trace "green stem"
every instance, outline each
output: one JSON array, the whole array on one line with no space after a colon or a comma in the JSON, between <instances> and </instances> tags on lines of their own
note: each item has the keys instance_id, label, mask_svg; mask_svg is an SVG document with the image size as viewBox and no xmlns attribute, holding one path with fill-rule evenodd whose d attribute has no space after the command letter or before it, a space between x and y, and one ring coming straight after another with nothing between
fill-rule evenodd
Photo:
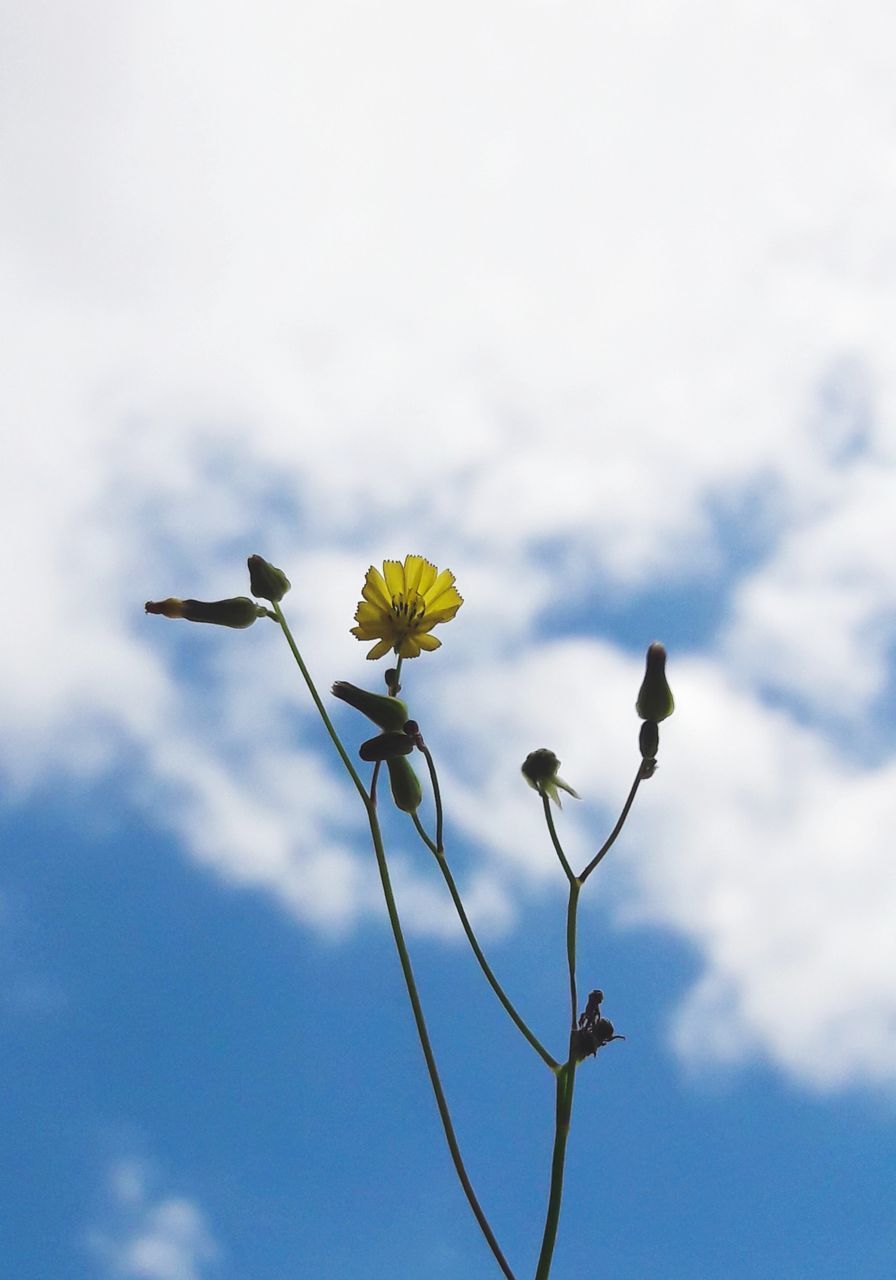
<instances>
[{"instance_id":1,"label":"green stem","mask_svg":"<svg viewBox=\"0 0 896 1280\"><path fill-rule=\"evenodd\" d=\"M570 1127L575 1075L577 1065L571 1053L569 1061L560 1068L557 1078L555 1133L553 1152L550 1190L543 1239L536 1272L535 1280L548 1280L554 1251L561 1207L566 1148Z\"/></svg>"},{"instance_id":2,"label":"green stem","mask_svg":"<svg viewBox=\"0 0 896 1280\"><path fill-rule=\"evenodd\" d=\"M574 879L570 884L567 917L567 953L571 1007L571 1034L574 1038L577 1028L578 1008L576 978L576 948L577 908L581 885L580 881Z\"/></svg>"},{"instance_id":3,"label":"green stem","mask_svg":"<svg viewBox=\"0 0 896 1280\"><path fill-rule=\"evenodd\" d=\"M326 729L342 761L366 807L370 798L327 713L278 603L272 602L275 616L281 628Z\"/></svg>"},{"instance_id":4,"label":"green stem","mask_svg":"<svg viewBox=\"0 0 896 1280\"><path fill-rule=\"evenodd\" d=\"M468 940L483 973L505 1010L520 1032L551 1070L557 1072L561 1066L544 1047L519 1014L491 969L479 944L464 907L462 899L444 853L440 851L424 830L415 811L412 817L419 835L434 855L449 891Z\"/></svg>"},{"instance_id":5,"label":"green stem","mask_svg":"<svg viewBox=\"0 0 896 1280\"><path fill-rule=\"evenodd\" d=\"M376 813L369 801L366 807L380 876L388 913L420 1042L450 1153L461 1185L482 1232L502 1272L508 1280L516 1280L501 1250L476 1196L462 1159L431 1045L391 885L385 853Z\"/></svg>"},{"instance_id":6,"label":"green stem","mask_svg":"<svg viewBox=\"0 0 896 1280\"><path fill-rule=\"evenodd\" d=\"M578 1006L576 978L577 912L582 883L572 872L556 833L552 817L549 798L544 795L543 802L546 821L555 850L569 880L566 939L571 1013L568 1060L558 1071L554 1142L548 1203L542 1245L536 1273L536 1280L548 1280L553 1256L561 1209L566 1149L570 1126L577 1057L576 1052Z\"/></svg>"},{"instance_id":7,"label":"green stem","mask_svg":"<svg viewBox=\"0 0 896 1280\"><path fill-rule=\"evenodd\" d=\"M375 799L368 795L327 713L278 604L273 603L274 612L328 733L363 801L367 815L389 918L419 1038L446 1138L455 1168L465 1194L482 1232L499 1266L507 1280L515 1280L514 1274L507 1263L476 1196L463 1162L429 1038L408 952L405 942L390 880L384 847L377 817Z\"/></svg>"},{"instance_id":8,"label":"green stem","mask_svg":"<svg viewBox=\"0 0 896 1280\"><path fill-rule=\"evenodd\" d=\"M578 877L579 881L583 883L597 866L613 844L620 833L626 820L635 798L642 778L641 765L617 822L607 839L593 859L588 864Z\"/></svg>"},{"instance_id":9,"label":"green stem","mask_svg":"<svg viewBox=\"0 0 896 1280\"><path fill-rule=\"evenodd\" d=\"M576 878L563 850L556 832L551 811L551 803L547 795L542 796L545 817L552 843L562 867L570 883L576 882Z\"/></svg>"},{"instance_id":10,"label":"green stem","mask_svg":"<svg viewBox=\"0 0 896 1280\"><path fill-rule=\"evenodd\" d=\"M397 697L400 689L400 675L403 658L399 654L394 671L394 675L391 681L387 683L387 691L392 697Z\"/></svg>"},{"instance_id":11,"label":"green stem","mask_svg":"<svg viewBox=\"0 0 896 1280\"><path fill-rule=\"evenodd\" d=\"M436 818L436 846L435 853L440 854L443 850L443 813L440 788L433 758L431 753L421 737L418 742L419 748L427 761L433 793Z\"/></svg>"}]
</instances>

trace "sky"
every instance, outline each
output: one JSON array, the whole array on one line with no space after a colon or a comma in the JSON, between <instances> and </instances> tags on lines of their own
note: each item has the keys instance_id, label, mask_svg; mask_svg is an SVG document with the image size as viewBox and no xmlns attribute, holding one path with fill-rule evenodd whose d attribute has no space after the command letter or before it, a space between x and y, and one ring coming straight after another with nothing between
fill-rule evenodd
<instances>
[{"instance_id":1,"label":"sky","mask_svg":"<svg viewBox=\"0 0 896 1280\"><path fill-rule=\"evenodd\" d=\"M582 898L579 990L601 987L621 1040L579 1071L555 1278L605 1269L621 1280L886 1277L893 1267L896 1054L896 730L896 350L896 15L878 0L606 5L582 0L462 0L449 7L399 0L0 3L1 536L6 549L8 622L0 631L0 1030L3 1046L0 1259L15 1280L405 1280L498 1275L455 1181L422 1065L360 808L275 625L226 632L143 615L145 599L246 595L246 556L265 555L293 581L283 607L322 695L336 679L383 687L350 629L367 566L415 552L454 572L464 603L437 651L405 665L403 692L435 755L445 801L447 853L491 964L540 1037L561 1056L566 1029L565 881L519 764L534 747L551 747L578 793L556 817L570 860L583 866L615 822L638 763L635 699L649 642L665 642L677 711L661 728L660 765ZM432 859L403 815L382 805L390 867L446 1089L474 1184L518 1277L533 1275L546 1202L553 1112L552 1079L483 985ZM350 752L369 734L357 714L327 699Z\"/></svg>"}]
</instances>

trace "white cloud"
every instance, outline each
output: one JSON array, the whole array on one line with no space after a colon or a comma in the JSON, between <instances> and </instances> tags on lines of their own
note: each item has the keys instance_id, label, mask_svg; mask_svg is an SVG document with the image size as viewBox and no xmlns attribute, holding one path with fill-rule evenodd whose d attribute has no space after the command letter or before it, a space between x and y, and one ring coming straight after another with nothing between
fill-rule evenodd
<instances>
[{"instance_id":1,"label":"white cloud","mask_svg":"<svg viewBox=\"0 0 896 1280\"><path fill-rule=\"evenodd\" d=\"M895 588L888 530L896 439L894 89L888 58L896 17L873 1L721 9L693 0L672 9L642 0L610 14L587 5L460 4L447 19L411 3L256 6L163 2L144 12L94 0L73 19L64 5L17 9L3 44L0 151L6 197L0 215L5 466L0 473L0 530L7 553L9 623L0 630L0 769L21 793L60 769L100 777L130 747L145 764L137 798L179 834L193 855L231 882L271 892L302 920L335 930L380 907L343 801L274 633L191 638L140 614L143 599L169 593L210 597L246 590L242 557L256 550L283 564L295 581L290 611L323 690L336 677L363 679L363 660L346 630L367 563L413 548L451 565L468 600L442 661L446 724L466 745L444 768L458 823L488 851L472 875L493 928L513 919L515 874L535 888L555 872L532 830L531 797L519 789L517 755L553 743L573 784L599 774L593 797L607 812L627 786L633 659L608 643L563 649L573 691L530 646L539 616L663 588L718 585L721 634L701 641L687 731L736 737L737 773L721 767L729 751L688 736L688 796L711 765L714 801L687 811L671 783L685 718L670 727L661 778L642 808L662 810L676 857L639 863L629 909L682 931L702 950L707 975L688 1006L715 1046L753 1044L805 1079L879 1079L892 1072L886 1020L891 982L854 956L844 968L861 987L862 1030L828 1054L829 1023L804 992L814 972L846 1003L830 958L888 905L869 811L885 803L890 736L879 712L891 683ZM804 961L787 960L786 930L761 916L756 840L791 877L771 887L801 902ZM826 820L814 831L812 807L849 814L859 898L848 893ZM419 926L443 934L448 924L414 871L403 886ZM747 983L754 964L787 995L790 1022L762 1019L766 987ZM799 851L818 844L826 871L807 894ZM693 711L712 687L738 731ZM812 943L817 922L847 901L846 923ZM768 692L800 708L802 728L763 705ZM769 758L801 780L783 794ZM180 673L184 653L203 668L195 686ZM471 707L485 719L481 734L468 734ZM470 785L480 769L487 805Z\"/></svg>"},{"instance_id":2,"label":"white cloud","mask_svg":"<svg viewBox=\"0 0 896 1280\"><path fill-rule=\"evenodd\" d=\"M210 1231L200 1208L191 1200L181 1197L154 1197L151 1193L148 1172L137 1160L122 1160L111 1170L108 1187L113 1199L112 1224L106 1228L91 1230L87 1243L103 1264L109 1277L124 1280L200 1280L211 1275L220 1251Z\"/></svg>"},{"instance_id":3,"label":"white cloud","mask_svg":"<svg viewBox=\"0 0 896 1280\"><path fill-rule=\"evenodd\" d=\"M896 1067L896 941L892 926L896 905L889 844L882 836L896 820L896 759L891 756L863 769L809 728L759 702L750 688L721 673L716 660L672 658L669 671L679 708L661 728L660 771L642 790L617 846L597 876L623 922L669 927L694 942L704 973L672 1018L670 1033L683 1056L704 1067L719 1059L767 1057L819 1089L856 1082L891 1083ZM632 708L642 669L641 663L600 642L580 641L541 645L498 668L470 670L444 690L440 713L468 768L444 787L450 811L480 848L535 883L562 880L541 819L539 803L518 777L519 762L535 746L550 745L562 758L562 774L583 794L586 803L567 802L557 824L572 865L583 868L615 820L636 771L638 722Z\"/></svg>"},{"instance_id":4,"label":"white cloud","mask_svg":"<svg viewBox=\"0 0 896 1280\"><path fill-rule=\"evenodd\" d=\"M800 699L813 714L822 718L839 716L854 722L867 714L886 688L896 626L896 561L892 546L893 506L896 495L896 466L862 460L838 473L835 488L779 544L773 557L737 586L726 648L739 669L747 669L757 684Z\"/></svg>"}]
</instances>

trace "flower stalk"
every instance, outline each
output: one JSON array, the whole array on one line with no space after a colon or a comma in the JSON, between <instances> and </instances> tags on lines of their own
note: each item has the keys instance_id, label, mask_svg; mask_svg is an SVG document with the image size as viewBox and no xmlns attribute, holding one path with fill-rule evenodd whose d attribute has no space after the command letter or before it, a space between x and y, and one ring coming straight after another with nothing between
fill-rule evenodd
<instances>
[{"instance_id":1,"label":"flower stalk","mask_svg":"<svg viewBox=\"0 0 896 1280\"><path fill-rule=\"evenodd\" d=\"M483 1236L505 1280L516 1280L476 1195L464 1163L433 1050L393 890L377 805L377 782L384 763L389 775L391 796L397 808L409 814L418 835L434 857L477 963L511 1021L555 1078L555 1126L545 1221L534 1280L549 1280L561 1212L565 1165L578 1065L620 1036L601 1011L603 991L592 990L580 1015L577 985L577 916L582 888L620 835L642 782L655 775L659 742L659 724L674 711L674 700L666 678L666 650L656 641L647 649L645 675L634 706L642 722L638 742L641 762L618 819L603 844L577 876L556 831L552 805L561 808L561 791L578 799L578 793L560 777L558 756L545 747L529 753L522 767L523 776L540 797L550 841L567 882L566 947L570 1017L567 1061L561 1062L550 1053L519 1014L490 967L471 924L445 853L443 800L435 762L416 721L409 717L407 703L398 698L402 663L441 646L432 629L451 620L463 604L453 574L416 555L384 562L382 571L369 567L351 631L360 641L375 642L366 657L372 661L393 652L398 660L385 674L386 694L372 693L342 680L332 685L332 694L370 719L379 732L360 744L359 759L373 766L368 788L329 717L279 604L291 585L284 572L255 554L247 559L252 595L269 603L270 608L244 596L211 602L170 598L145 604L147 613L243 630L264 616L278 623L326 731L364 806L388 919L429 1080L455 1172ZM425 759L433 796L435 831L431 838L419 817L423 787L408 757L417 749Z\"/></svg>"}]
</instances>

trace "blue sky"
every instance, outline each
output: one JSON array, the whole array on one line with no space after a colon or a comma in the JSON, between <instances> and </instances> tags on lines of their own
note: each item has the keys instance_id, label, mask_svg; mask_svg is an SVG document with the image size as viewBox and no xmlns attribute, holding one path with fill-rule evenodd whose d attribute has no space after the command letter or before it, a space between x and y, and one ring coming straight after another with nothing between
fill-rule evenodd
<instances>
[{"instance_id":1,"label":"blue sky","mask_svg":"<svg viewBox=\"0 0 896 1280\"><path fill-rule=\"evenodd\" d=\"M584 863L612 824L637 764L634 702L648 642L665 640L678 711L662 730L661 765L582 902L580 972L625 1036L579 1074L556 1280L604 1266L622 1279L886 1276L892 1271L896 1013L893 507L896 475L894 17L872 0L740 6L554 3L256 5L92 2L0 7L0 259L4 361L0 521L10 572L9 622L0 635L0 986L4 1056L1 1257L15 1280L257 1280L497 1275L454 1180L421 1063L359 811L273 625L231 633L143 616L146 598L244 594L248 553L267 555L293 579L287 614L320 687L382 678L349 631L367 565L416 551L453 570L465 602L438 652L406 666L405 692L440 763L451 861L494 968L555 1053L565 1036L564 882L518 765L535 746L552 746L581 797L559 817L571 859ZM552 1081L483 988L431 859L395 812L385 818L395 886L470 1173L519 1277L533 1274L547 1188ZM368 736L348 709L333 712L349 744Z\"/></svg>"}]
</instances>

